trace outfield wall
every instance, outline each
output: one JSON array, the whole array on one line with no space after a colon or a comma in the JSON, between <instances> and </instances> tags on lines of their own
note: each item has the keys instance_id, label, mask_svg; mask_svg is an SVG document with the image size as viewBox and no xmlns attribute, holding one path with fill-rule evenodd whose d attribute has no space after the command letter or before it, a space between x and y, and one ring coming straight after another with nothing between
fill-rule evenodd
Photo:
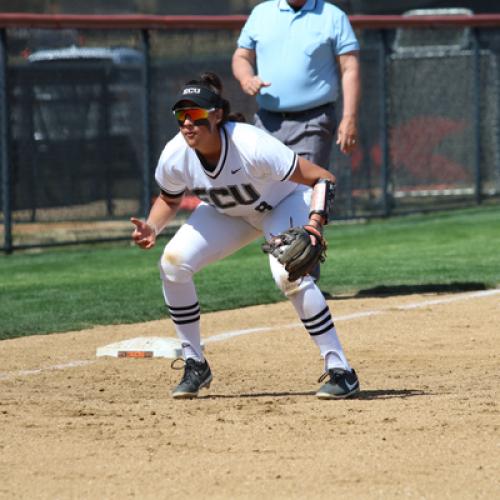
<instances>
[{"instance_id":1,"label":"outfield wall","mask_svg":"<svg viewBox=\"0 0 500 500\"><path fill-rule=\"evenodd\" d=\"M169 110L171 97L183 82L208 69L221 75L234 110L243 112L251 122L255 106L254 100L243 94L231 74L230 61L245 16L99 16L0 14L0 73L1 249L6 252L25 247L128 238L128 216L145 214L157 191L153 177L156 161L164 143L178 131ZM351 16L361 44L362 90L359 149L347 158L334 149L330 167L340 180L334 218L366 217L463 206L500 198L500 15L452 16ZM189 199L181 218L188 214L193 202Z\"/></svg>"}]
</instances>

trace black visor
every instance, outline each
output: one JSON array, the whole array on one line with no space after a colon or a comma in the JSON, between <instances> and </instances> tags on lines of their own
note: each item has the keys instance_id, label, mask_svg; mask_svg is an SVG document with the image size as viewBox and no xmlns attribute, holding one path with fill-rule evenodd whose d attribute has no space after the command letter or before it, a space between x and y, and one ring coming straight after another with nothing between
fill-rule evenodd
<instances>
[{"instance_id":1,"label":"black visor","mask_svg":"<svg viewBox=\"0 0 500 500\"><path fill-rule=\"evenodd\" d=\"M207 109L218 108L222 107L222 101L221 97L205 87L196 85L187 85L176 97L175 101L172 107L172 110L185 106L179 105L184 101L188 101L193 103L202 108Z\"/></svg>"}]
</instances>

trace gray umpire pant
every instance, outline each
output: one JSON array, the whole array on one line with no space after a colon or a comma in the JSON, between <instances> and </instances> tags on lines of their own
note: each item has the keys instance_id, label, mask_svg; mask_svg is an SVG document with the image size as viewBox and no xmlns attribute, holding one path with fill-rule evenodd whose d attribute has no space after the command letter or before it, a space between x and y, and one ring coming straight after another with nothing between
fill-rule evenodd
<instances>
[{"instance_id":1,"label":"gray umpire pant","mask_svg":"<svg viewBox=\"0 0 500 500\"><path fill-rule=\"evenodd\" d=\"M308 110L297 112L272 112L260 108L254 116L255 126L267 131L290 148L297 154L330 171L330 160L334 139L335 131L337 126L334 103L329 103L322 106ZM317 283L320 277L320 268L319 263L310 274Z\"/></svg>"},{"instance_id":2,"label":"gray umpire pant","mask_svg":"<svg viewBox=\"0 0 500 500\"><path fill-rule=\"evenodd\" d=\"M337 126L334 103L329 103L312 109L298 112L273 112L263 109L258 110L254 118L256 126L268 132L289 147L296 153L324 168L330 170L330 158L334 140L335 131Z\"/></svg>"}]
</instances>

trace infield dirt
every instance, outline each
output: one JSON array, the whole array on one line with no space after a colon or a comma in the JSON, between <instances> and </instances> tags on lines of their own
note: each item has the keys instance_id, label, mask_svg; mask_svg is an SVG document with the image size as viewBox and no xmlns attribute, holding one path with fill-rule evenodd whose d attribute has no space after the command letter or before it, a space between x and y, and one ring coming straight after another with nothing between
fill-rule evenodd
<instances>
[{"instance_id":1,"label":"infield dirt","mask_svg":"<svg viewBox=\"0 0 500 500\"><path fill-rule=\"evenodd\" d=\"M169 319L133 325L98 327L85 331L22 338L0 342L0 499L138 499L226 498L230 499L285 498L390 498L500 498L500 454L498 392L500 384L500 294L483 296L468 294L452 295L413 295L381 298L333 300L329 302L348 358L359 374L362 390L357 398L339 401L320 401L313 396L323 368L319 355L288 303L204 315L201 319L204 339L230 330L265 327L269 330L205 344L214 377L213 385L198 400L175 401L169 396L181 373L169 368L170 360L95 358L96 347L139 336L175 335ZM415 308L402 309L402 305L421 304ZM434 304L445 298L453 301Z\"/></svg>"}]
</instances>

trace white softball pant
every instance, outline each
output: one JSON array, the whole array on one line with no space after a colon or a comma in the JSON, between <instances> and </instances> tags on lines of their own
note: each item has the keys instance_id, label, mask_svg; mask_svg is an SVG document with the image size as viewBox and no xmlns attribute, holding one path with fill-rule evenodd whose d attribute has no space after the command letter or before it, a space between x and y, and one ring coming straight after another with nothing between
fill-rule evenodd
<instances>
[{"instance_id":1,"label":"white softball pant","mask_svg":"<svg viewBox=\"0 0 500 500\"><path fill-rule=\"evenodd\" d=\"M233 253L262 235L267 239L290 227L304 225L308 220L311 189L304 186L298 186L297 189L280 202L272 211L250 218L234 217L221 214L213 207L204 203L199 205L166 246L160 264L162 277L173 282L186 282L192 279L192 275L210 263L217 261ZM312 278L307 277L294 283L288 282L288 274L275 258L270 256L270 264L272 273L277 286L287 295L294 293Z\"/></svg>"}]
</instances>

